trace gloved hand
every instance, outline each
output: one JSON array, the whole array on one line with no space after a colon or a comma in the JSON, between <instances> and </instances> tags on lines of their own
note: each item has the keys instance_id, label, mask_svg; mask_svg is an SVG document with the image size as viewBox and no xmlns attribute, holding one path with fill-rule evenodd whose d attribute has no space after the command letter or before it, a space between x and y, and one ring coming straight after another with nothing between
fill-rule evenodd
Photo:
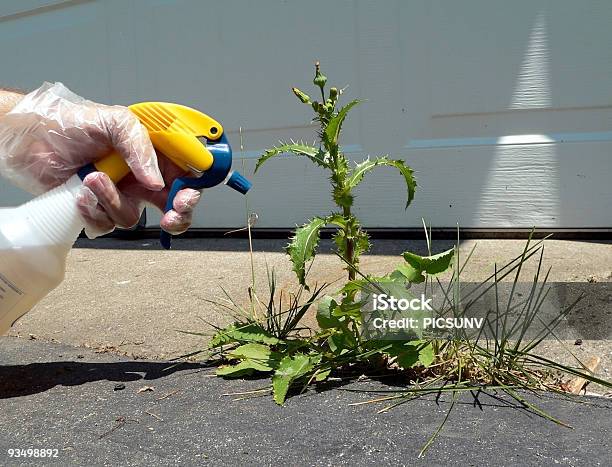
<instances>
[{"instance_id":1,"label":"gloved hand","mask_svg":"<svg viewBox=\"0 0 612 467\"><path fill-rule=\"evenodd\" d=\"M163 210L170 186L174 179L186 173L161 154L158 158L145 129L138 120L126 107L101 105L84 99L71 92L61 83L46 83L40 88L27 95L8 113L0 119L0 173L16 185L36 196L63 183L85 165L101 158L114 149L124 157L132 172L116 185L105 174L98 172L88 175L83 182L84 187L76 198L79 210L86 224L86 233L91 238L110 232L116 227L130 228L138 223L145 201ZM191 224L193 210L200 198L200 192L192 189L183 189L175 198L174 209L165 214L160 224L163 229L173 234L183 233Z\"/></svg>"}]
</instances>

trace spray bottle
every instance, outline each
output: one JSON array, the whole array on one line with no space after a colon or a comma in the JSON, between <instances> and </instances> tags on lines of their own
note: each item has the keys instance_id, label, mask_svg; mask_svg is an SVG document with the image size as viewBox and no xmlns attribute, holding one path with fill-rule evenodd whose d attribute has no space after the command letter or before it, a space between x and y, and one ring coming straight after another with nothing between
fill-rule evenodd
<instances>
[{"instance_id":1,"label":"spray bottle","mask_svg":"<svg viewBox=\"0 0 612 467\"><path fill-rule=\"evenodd\" d=\"M111 153L100 161L86 166L62 185L17 208L0 209L0 335L4 334L13 324L45 296L63 281L67 255L84 227L76 205L75 196L80 190L83 178L95 171L105 172L116 184L131 171L119 153ZM201 189L208 188L224 183L243 194L251 188L251 183L237 172L232 171L232 151L222 126L209 116L188 107L170 103L149 102L131 105L130 109L147 129L154 147L184 170L191 172L193 176L178 178L173 183L165 207L165 212L172 209L174 197L183 188ZM171 235L162 230L161 245L168 250L171 245Z\"/></svg>"}]
</instances>

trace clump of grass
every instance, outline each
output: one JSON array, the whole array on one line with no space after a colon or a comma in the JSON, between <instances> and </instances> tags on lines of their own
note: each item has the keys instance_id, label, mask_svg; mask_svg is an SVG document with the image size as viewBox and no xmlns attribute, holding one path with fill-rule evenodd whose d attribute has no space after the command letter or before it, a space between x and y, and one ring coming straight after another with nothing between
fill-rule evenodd
<instances>
[{"instance_id":1,"label":"clump of grass","mask_svg":"<svg viewBox=\"0 0 612 467\"><path fill-rule=\"evenodd\" d=\"M543 272L544 240L533 242L531 235L521 254L500 267L494 265L494 271L487 279L464 291L461 281L461 273L468 264L476 245L461 265L456 246L455 268L451 279L445 287L438 278L426 278L438 285L443 292L443 302L436 314L458 318L464 317L489 291L495 293L495 307L487 313L483 326L475 335L459 328L451 339L432 339L435 356L434 363L412 378L413 384L405 389L384 391L385 395L351 405L382 404L379 414L426 395L451 393L452 397L448 412L439 427L420 451L419 457L430 447L446 422L460 393L493 391L505 393L525 408L536 414L562 426L569 427L564 421L560 420L529 401L522 395L521 391L549 391L566 396L564 382L567 378L579 377L606 387L612 387L612 383L595 377L574 354L577 366L568 366L538 355L538 347L545 339L553 338L561 342L555 330L584 297L580 296L547 322L540 319L540 312L550 290L547 282L551 268ZM537 259L537 267L527 294L518 294L517 289L523 268L530 259ZM501 300L499 290L503 279L513 276L511 290L507 301Z\"/></svg>"}]
</instances>

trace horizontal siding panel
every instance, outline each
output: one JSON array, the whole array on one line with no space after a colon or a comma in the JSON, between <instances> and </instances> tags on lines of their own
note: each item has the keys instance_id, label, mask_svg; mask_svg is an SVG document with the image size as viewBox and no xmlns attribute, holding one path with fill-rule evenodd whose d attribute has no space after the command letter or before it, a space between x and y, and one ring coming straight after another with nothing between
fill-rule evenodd
<instances>
[{"instance_id":1,"label":"horizontal siding panel","mask_svg":"<svg viewBox=\"0 0 612 467\"><path fill-rule=\"evenodd\" d=\"M404 159L417 170L420 187L412 207L404 211L405 192L401 178L388 167L370 175L358 191L356 211L369 227L419 227L423 216L436 227L528 227L532 226L573 228L612 227L612 93L609 78L612 74L612 2L605 0L574 1L520 0L509 2L421 0L352 0L299 2L279 0L208 2L179 0L6 1L0 7L0 51L4 58L1 84L32 89L44 81L60 80L85 97L106 103L125 104L149 100L174 101L203 110L222 122L236 151L236 168L251 176L257 155L280 140L314 140L311 108L300 105L289 90L294 85L312 93L312 63L318 58L334 85L349 86L344 97L365 100L352 112L345 125L344 148L354 159L383 154ZM287 228L333 208L326 174L303 159L278 158L253 177L255 185L248 198L249 207L260 214L259 226ZM195 219L196 227L243 227L246 215L245 199L224 186L206 192ZM16 205L29 197L0 181L0 205ZM158 223L158 216L150 214L150 223Z\"/></svg>"}]
</instances>

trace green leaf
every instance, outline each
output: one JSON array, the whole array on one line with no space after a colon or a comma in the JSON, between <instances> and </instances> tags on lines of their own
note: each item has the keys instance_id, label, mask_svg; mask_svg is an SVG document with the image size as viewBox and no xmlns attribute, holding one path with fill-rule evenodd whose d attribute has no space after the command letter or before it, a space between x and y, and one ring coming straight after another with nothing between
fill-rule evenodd
<instances>
[{"instance_id":1,"label":"green leaf","mask_svg":"<svg viewBox=\"0 0 612 467\"><path fill-rule=\"evenodd\" d=\"M425 277L422 270L416 269L406 263L397 267L396 270L391 273L390 278L397 280L402 280L406 281L410 283L421 283L425 281Z\"/></svg>"},{"instance_id":2,"label":"green leaf","mask_svg":"<svg viewBox=\"0 0 612 467\"><path fill-rule=\"evenodd\" d=\"M337 248L338 252L343 258L347 258L347 248L346 234L347 226L350 226L349 230L354 232L353 243L353 258L354 266L358 265L360 255L369 250L371 246L368 234L359 227L357 219L353 216L347 219L345 219L341 214L335 214L327 218L328 224L336 225L339 229L333 234L332 238ZM349 268L347 265L347 271Z\"/></svg>"},{"instance_id":3,"label":"green leaf","mask_svg":"<svg viewBox=\"0 0 612 467\"><path fill-rule=\"evenodd\" d=\"M378 293L381 291L376 287L379 283L390 280L385 277L377 277L367 276L367 279L357 279L349 281L345 284L341 290L342 293L348 296L354 296L358 293L367 294Z\"/></svg>"},{"instance_id":4,"label":"green leaf","mask_svg":"<svg viewBox=\"0 0 612 467\"><path fill-rule=\"evenodd\" d=\"M408 347L405 351L399 354L396 361L399 366L404 369L408 369L413 367L418 364L419 360L419 351L414 347Z\"/></svg>"},{"instance_id":5,"label":"green leaf","mask_svg":"<svg viewBox=\"0 0 612 467\"><path fill-rule=\"evenodd\" d=\"M282 343L281 340L273 336L259 325L254 323L235 323L225 328L220 330L214 335L209 344L209 348L215 348L232 343L244 343L253 342L270 345L276 345Z\"/></svg>"},{"instance_id":6,"label":"green leaf","mask_svg":"<svg viewBox=\"0 0 612 467\"><path fill-rule=\"evenodd\" d=\"M386 293L393 296L393 292L396 288L399 290L405 291L405 284L389 276L372 276L368 275L367 278L357 279L347 282L341 290L342 293L348 294L352 294L359 292L366 294L379 293Z\"/></svg>"},{"instance_id":7,"label":"green leaf","mask_svg":"<svg viewBox=\"0 0 612 467\"><path fill-rule=\"evenodd\" d=\"M225 365L220 367L216 369L216 375L220 377L235 378L252 374L255 370L246 362L239 362L238 364L232 365Z\"/></svg>"},{"instance_id":8,"label":"green leaf","mask_svg":"<svg viewBox=\"0 0 612 467\"><path fill-rule=\"evenodd\" d=\"M355 337L348 328L345 326L341 331L329 337L328 342L330 350L336 355L342 355L352 350L357 349L358 345Z\"/></svg>"},{"instance_id":9,"label":"green leaf","mask_svg":"<svg viewBox=\"0 0 612 467\"><path fill-rule=\"evenodd\" d=\"M443 273L452 267L452 262L454 255L454 248L438 254L430 256L421 256L411 252L404 252L403 256L407 264L399 266L391 276L399 277L398 274L404 276L407 281L414 283L424 282L425 278L424 273L432 275Z\"/></svg>"},{"instance_id":10,"label":"green leaf","mask_svg":"<svg viewBox=\"0 0 612 467\"><path fill-rule=\"evenodd\" d=\"M414 345L411 341L407 342L403 341L394 341L391 346L384 351L384 353L392 357L396 357L396 362L402 369L408 369L413 367L419 363L419 352L418 345ZM377 347L381 348L384 347L391 342L382 340L377 342Z\"/></svg>"},{"instance_id":11,"label":"green leaf","mask_svg":"<svg viewBox=\"0 0 612 467\"><path fill-rule=\"evenodd\" d=\"M319 242L319 233L321 228L327 224L327 219L316 217L309 222L296 230L293 238L287 248L287 251L293 264L293 268L298 278L300 284L305 286L305 266L308 261L314 258L315 252Z\"/></svg>"},{"instance_id":12,"label":"green leaf","mask_svg":"<svg viewBox=\"0 0 612 467\"><path fill-rule=\"evenodd\" d=\"M357 186L362 180L366 173L378 166L388 166L396 168L404 178L407 188L407 198L406 209L412 201L416 190L417 184L413 174L413 170L401 160L391 160L386 156L375 159L367 159L356 166L353 170L347 182L347 186L351 190Z\"/></svg>"},{"instance_id":13,"label":"green leaf","mask_svg":"<svg viewBox=\"0 0 612 467\"><path fill-rule=\"evenodd\" d=\"M268 372L274 370L269 366L254 360L244 360L234 365L226 365L219 367L216 371L217 376L229 378L235 378L250 375L257 371Z\"/></svg>"},{"instance_id":14,"label":"green leaf","mask_svg":"<svg viewBox=\"0 0 612 467\"><path fill-rule=\"evenodd\" d=\"M241 361L232 365L226 365L218 368L216 374L223 377L236 377L249 375L256 371L263 372L269 372L277 368L280 360L280 356L278 352L274 352L266 345L255 343L247 343L227 352L226 357L231 360L236 359Z\"/></svg>"},{"instance_id":15,"label":"green leaf","mask_svg":"<svg viewBox=\"0 0 612 467\"><path fill-rule=\"evenodd\" d=\"M286 396L291 385L295 380L305 375L313 370L316 363L320 360L320 356L314 358L304 354L297 354L293 356L285 356L281 361L275 373L272 378L272 383L275 402L280 405L284 403Z\"/></svg>"},{"instance_id":16,"label":"green leaf","mask_svg":"<svg viewBox=\"0 0 612 467\"><path fill-rule=\"evenodd\" d=\"M255 172L257 172L262 165L269 159L273 157L288 153L300 156L305 156L318 165L325 168L329 168L329 165L327 161L327 153L326 153L320 149L306 145L302 143L281 143L280 145L266 150L259 158L256 165Z\"/></svg>"},{"instance_id":17,"label":"green leaf","mask_svg":"<svg viewBox=\"0 0 612 467\"><path fill-rule=\"evenodd\" d=\"M330 145L338 145L338 140L342 125L349 111L356 105L361 102L358 100L354 100L349 103L340 109L339 112L330 119L324 131L323 137L329 148Z\"/></svg>"},{"instance_id":18,"label":"green leaf","mask_svg":"<svg viewBox=\"0 0 612 467\"><path fill-rule=\"evenodd\" d=\"M344 154L339 151L336 155L336 159L334 164L329 163L332 170L331 178L334 187L344 186L347 177L349 173L349 164L348 160ZM344 195L340 195L338 192L338 196L346 196ZM333 149L332 147L330 150L330 154Z\"/></svg>"},{"instance_id":19,"label":"green leaf","mask_svg":"<svg viewBox=\"0 0 612 467\"><path fill-rule=\"evenodd\" d=\"M432 256L420 257L410 252L405 252L403 255L405 260L410 264L414 266L413 261L416 261L416 264L420 264L428 274L433 274L431 275L439 274L444 272L452 267L452 262L454 255L454 247L444 252Z\"/></svg>"},{"instance_id":20,"label":"green leaf","mask_svg":"<svg viewBox=\"0 0 612 467\"><path fill-rule=\"evenodd\" d=\"M346 258L347 254L346 247L346 235L344 230L338 230L333 234L332 238L334 242L341 257Z\"/></svg>"},{"instance_id":21,"label":"green leaf","mask_svg":"<svg viewBox=\"0 0 612 467\"><path fill-rule=\"evenodd\" d=\"M341 308L346 299L340 304L330 296L324 296L319 304L317 314L317 323L322 330L337 330L337 332L329 336L327 341L332 352L338 354L349 349L353 349L358 345L354 333L349 328L347 318L349 314L346 309L342 310ZM355 321L361 322L361 316L359 314Z\"/></svg>"},{"instance_id":22,"label":"green leaf","mask_svg":"<svg viewBox=\"0 0 612 467\"><path fill-rule=\"evenodd\" d=\"M331 369L326 369L328 370L318 371L314 377L314 380L317 382L321 382L326 380L329 376L331 372Z\"/></svg>"},{"instance_id":23,"label":"green leaf","mask_svg":"<svg viewBox=\"0 0 612 467\"><path fill-rule=\"evenodd\" d=\"M418 358L420 363L425 367L429 367L433 363L435 358L433 346L430 342L419 350Z\"/></svg>"},{"instance_id":24,"label":"green leaf","mask_svg":"<svg viewBox=\"0 0 612 467\"><path fill-rule=\"evenodd\" d=\"M324 329L339 328L342 324L339 319L339 318L333 315L333 311L338 304L331 296L325 295L321 300L318 305L317 313L316 317L319 328Z\"/></svg>"},{"instance_id":25,"label":"green leaf","mask_svg":"<svg viewBox=\"0 0 612 467\"><path fill-rule=\"evenodd\" d=\"M334 214L327 218L328 224L336 225L339 229L333 234L332 238L337 247L339 253L344 259L347 256L346 251L346 243L345 230L347 226L350 221L346 219L340 214Z\"/></svg>"},{"instance_id":26,"label":"green leaf","mask_svg":"<svg viewBox=\"0 0 612 467\"><path fill-rule=\"evenodd\" d=\"M366 173L371 170L378 165L381 165L384 158L377 159L373 160L368 157L368 158L355 166L347 183L353 188L357 186L362 180Z\"/></svg>"},{"instance_id":27,"label":"green leaf","mask_svg":"<svg viewBox=\"0 0 612 467\"><path fill-rule=\"evenodd\" d=\"M351 297L345 297L338 306L333 309L332 315L337 317L341 317L345 316L356 322L360 323L362 318L361 314L362 302L353 300Z\"/></svg>"},{"instance_id":28,"label":"green leaf","mask_svg":"<svg viewBox=\"0 0 612 467\"><path fill-rule=\"evenodd\" d=\"M267 346L262 344L254 343L250 343L239 346L238 348L232 350L227 353L227 357L231 359L252 359L264 361L270 359L271 355L271 349Z\"/></svg>"},{"instance_id":29,"label":"green leaf","mask_svg":"<svg viewBox=\"0 0 612 467\"><path fill-rule=\"evenodd\" d=\"M402 342L396 342L384 352L387 354L396 357L396 362L402 369L408 369L416 366L420 364L428 368L433 362L435 357L433 347L431 343L423 340L412 340L414 341ZM389 342L387 341L381 341L381 347Z\"/></svg>"}]
</instances>

